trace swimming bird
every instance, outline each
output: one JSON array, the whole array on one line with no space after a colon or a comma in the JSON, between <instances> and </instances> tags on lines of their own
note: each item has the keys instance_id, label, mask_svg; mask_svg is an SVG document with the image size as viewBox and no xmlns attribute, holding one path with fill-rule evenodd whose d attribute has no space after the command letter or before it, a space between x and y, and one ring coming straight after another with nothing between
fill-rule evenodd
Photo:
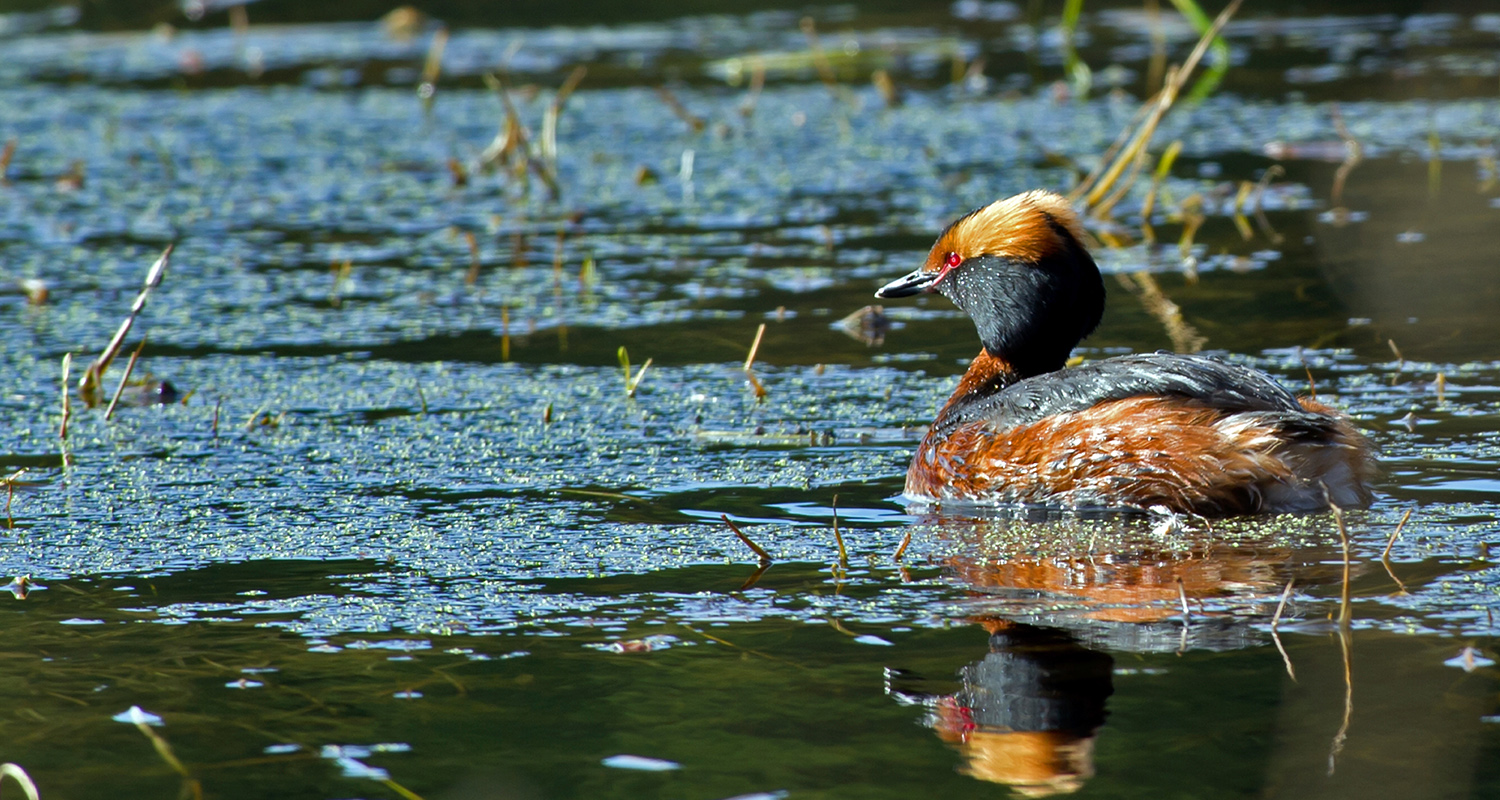
<instances>
[{"instance_id":1,"label":"swimming bird","mask_svg":"<svg viewBox=\"0 0 1500 800\"><path fill-rule=\"evenodd\" d=\"M876 297L895 298L941 292L974 320L983 347L923 438L906 473L905 494L911 500L991 505L1032 504L1047 506L1150 509L1207 515L1300 511L1369 505L1373 459L1366 441L1345 416L1311 399L1300 399L1262 372L1207 356L1159 352L1107 358L1064 369L1072 349L1099 325L1106 297L1102 276L1085 246L1086 235L1077 214L1062 196L1038 189L994 202L957 219L941 233L922 266L876 291Z\"/></svg>"}]
</instances>

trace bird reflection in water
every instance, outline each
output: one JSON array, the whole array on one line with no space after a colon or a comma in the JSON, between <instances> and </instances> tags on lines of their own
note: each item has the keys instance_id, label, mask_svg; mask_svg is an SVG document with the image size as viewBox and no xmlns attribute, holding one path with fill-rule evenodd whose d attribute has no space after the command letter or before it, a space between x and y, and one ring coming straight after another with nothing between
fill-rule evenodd
<instances>
[{"instance_id":1,"label":"bird reflection in water","mask_svg":"<svg viewBox=\"0 0 1500 800\"><path fill-rule=\"evenodd\" d=\"M1266 644L1266 634L1254 624L1266 622L1288 576L1295 575L1299 587L1336 580L1328 546L1288 546L1287 530L1274 537L1177 530L1166 537L1129 518L1065 523L1018 520L943 520L938 534L958 546L945 565L950 577L970 592L964 617L989 632L988 653L958 670L959 688L950 694L921 691L921 678L892 670L887 691L900 702L927 706L929 726L964 756L960 771L975 778L1007 785L1022 796L1039 797L1076 792L1094 773L1093 747L1107 716L1106 700L1113 694L1113 659L1106 651L1145 653L1203 649L1221 651Z\"/></svg>"},{"instance_id":2,"label":"bird reflection in water","mask_svg":"<svg viewBox=\"0 0 1500 800\"><path fill-rule=\"evenodd\" d=\"M982 622L990 634L990 651L981 659L959 669L961 688L954 694L935 699L929 721L939 737L957 747L966 759L961 771L979 779L1006 784L1025 796L1039 797L1076 791L1094 774L1093 749L1095 737L1106 716L1105 701L1112 693L1113 658L1102 652L1085 648L1065 631L992 619Z\"/></svg>"}]
</instances>

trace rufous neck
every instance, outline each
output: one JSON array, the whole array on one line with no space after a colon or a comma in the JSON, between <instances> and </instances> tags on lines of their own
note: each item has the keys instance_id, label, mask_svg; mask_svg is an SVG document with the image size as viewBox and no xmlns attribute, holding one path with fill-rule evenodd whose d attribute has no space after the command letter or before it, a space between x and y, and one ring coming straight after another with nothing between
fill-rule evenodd
<instances>
[{"instance_id":1,"label":"rufous neck","mask_svg":"<svg viewBox=\"0 0 1500 800\"><path fill-rule=\"evenodd\" d=\"M1009 361L991 354L988 350L982 350L969 367L949 401L949 405L960 402L976 400L1002 390L1025 377Z\"/></svg>"}]
</instances>

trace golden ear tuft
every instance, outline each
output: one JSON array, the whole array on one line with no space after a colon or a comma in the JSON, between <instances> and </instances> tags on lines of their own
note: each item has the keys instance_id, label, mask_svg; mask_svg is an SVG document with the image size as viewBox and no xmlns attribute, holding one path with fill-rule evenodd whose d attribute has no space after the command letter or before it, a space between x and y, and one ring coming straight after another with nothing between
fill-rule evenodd
<instances>
[{"instance_id":1,"label":"golden ear tuft","mask_svg":"<svg viewBox=\"0 0 1500 800\"><path fill-rule=\"evenodd\" d=\"M1088 238L1079 218L1065 198L1047 190L1033 190L994 202L958 220L940 237L928 259L930 268L939 268L947 253L953 252L966 259L985 255L1000 256L1036 263L1056 254L1067 245L1067 237L1081 244Z\"/></svg>"}]
</instances>

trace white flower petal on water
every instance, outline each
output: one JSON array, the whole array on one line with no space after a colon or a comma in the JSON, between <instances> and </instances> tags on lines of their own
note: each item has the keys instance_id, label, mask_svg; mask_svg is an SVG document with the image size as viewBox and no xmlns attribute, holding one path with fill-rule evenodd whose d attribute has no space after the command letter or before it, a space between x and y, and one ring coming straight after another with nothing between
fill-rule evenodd
<instances>
[{"instance_id":1,"label":"white flower petal on water","mask_svg":"<svg viewBox=\"0 0 1500 800\"><path fill-rule=\"evenodd\" d=\"M1443 662L1447 666L1460 668L1467 672L1472 672L1476 669L1484 667L1493 666L1496 662L1491 659L1482 656L1478 650L1472 647L1465 647L1458 655Z\"/></svg>"},{"instance_id":2,"label":"white flower petal on water","mask_svg":"<svg viewBox=\"0 0 1500 800\"><path fill-rule=\"evenodd\" d=\"M614 768L656 772L680 769L680 764L671 761L626 754L620 754L603 759L601 763L605 766Z\"/></svg>"},{"instance_id":3,"label":"white flower petal on water","mask_svg":"<svg viewBox=\"0 0 1500 800\"><path fill-rule=\"evenodd\" d=\"M125 711L113 716L113 720L119 722L139 725L143 724L155 726L160 726L164 725L162 718L133 705Z\"/></svg>"}]
</instances>

